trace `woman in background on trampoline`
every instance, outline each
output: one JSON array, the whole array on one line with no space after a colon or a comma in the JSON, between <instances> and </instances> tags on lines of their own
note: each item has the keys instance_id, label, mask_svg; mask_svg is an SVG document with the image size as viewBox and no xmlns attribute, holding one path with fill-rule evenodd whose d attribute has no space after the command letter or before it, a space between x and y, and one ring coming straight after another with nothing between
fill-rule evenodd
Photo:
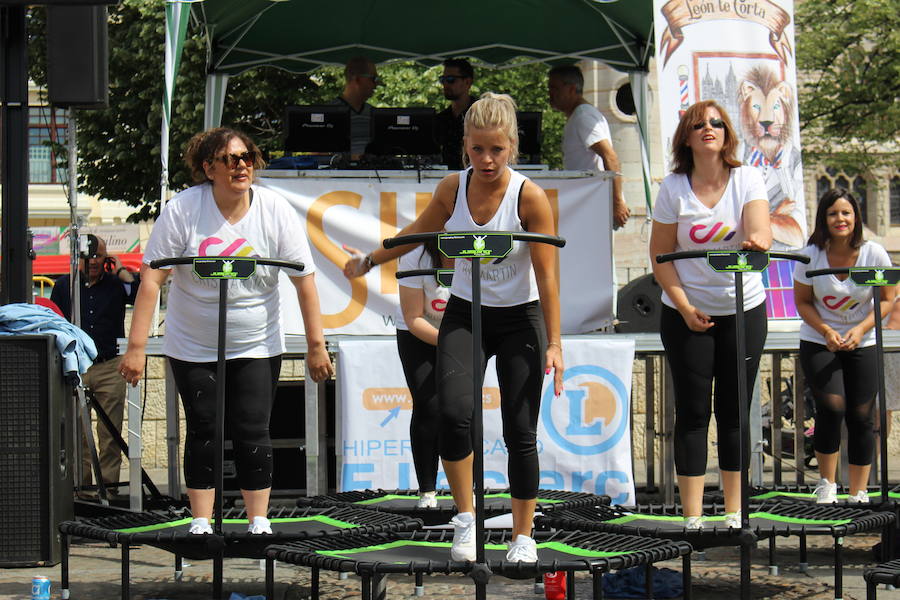
<instances>
[{"instance_id":1,"label":"woman in background on trampoline","mask_svg":"<svg viewBox=\"0 0 900 600\"><path fill-rule=\"evenodd\" d=\"M437 506L436 489L439 455L440 416L435 381L437 354L438 330L451 290L439 284L434 275L407 277L399 280L400 305L396 322L396 340L401 361L413 404L410 425L410 438L414 465L420 493L417 508L433 508ZM399 260L398 271L438 268L453 268L453 261L443 256L438 249L436 240L429 240L414 250L403 255Z\"/></svg>"},{"instance_id":2,"label":"woman in background on trampoline","mask_svg":"<svg viewBox=\"0 0 900 600\"><path fill-rule=\"evenodd\" d=\"M511 561L536 562L536 544L531 537L539 477L536 432L543 376L554 370L554 393L561 393L563 371L555 247L546 244L514 242L512 251L505 258L482 266L483 362L495 354L500 385L503 433L508 453L508 473L512 499L513 539L506 557ZM510 96L486 93L467 111L464 123L464 159L471 167L442 179L424 212L397 235L441 231L523 231L551 235L557 233L550 204L542 189L507 165L518 157L518 137L515 105ZM456 260L451 296L441 323L438 341L437 382L441 416L440 453L458 512L453 520L454 534L450 557L454 560L475 560L475 522L473 498L473 451L470 429L474 405L472 390L471 269L468 260ZM348 247L352 255L343 269L346 276L357 277L413 248L409 245L389 250L380 248L366 255Z\"/></svg>"},{"instance_id":3,"label":"woman in background on trampoline","mask_svg":"<svg viewBox=\"0 0 900 600\"><path fill-rule=\"evenodd\" d=\"M681 118L672 140L673 172L663 180L654 209L650 251L653 273L662 288L661 338L671 370L675 394L675 463L686 529L702 529L702 499L707 458L707 439L712 397L717 426L719 462L725 498L725 527L740 528L740 482L741 464L735 318L735 287L733 274L713 272L702 258L657 264L656 255L680 251L731 249L768 250L772 242L767 195L762 175L754 168L742 166L735 156L738 139L726 112L716 102L707 100L693 104ZM744 274L744 289L747 389L752 390L767 331L764 288L759 273Z\"/></svg>"},{"instance_id":4,"label":"woman in background on trampoline","mask_svg":"<svg viewBox=\"0 0 900 600\"><path fill-rule=\"evenodd\" d=\"M287 272L299 298L308 348L306 359L308 376L316 382L331 376L333 369L325 347L312 256L297 213L279 194L253 184L255 170L264 166L259 149L245 134L226 128L216 128L197 134L188 143L184 158L197 184L176 195L166 205L154 227L145 250L141 271L142 285L136 300L126 355L122 359L122 376L134 386L143 375L147 339L156 301L170 271L173 275L168 300L163 351L172 369L188 422L183 465L192 515L191 534L213 533L209 522L214 506L214 481L213 476L219 281L197 279L190 264L152 270L148 264L155 259L186 256L255 256L304 263L304 272ZM269 423L284 345L279 312L278 268L258 265L255 275L245 280L231 279L228 291L225 418L234 446L237 473L251 533L272 533L267 514L273 467Z\"/></svg>"},{"instance_id":5,"label":"woman in background on trampoline","mask_svg":"<svg viewBox=\"0 0 900 600\"><path fill-rule=\"evenodd\" d=\"M803 252L811 258L809 265L797 264L794 271L794 293L797 309L803 321L800 330L800 362L816 401L814 446L821 479L815 490L817 503L833 503L837 501L835 479L841 435L841 423L846 422L848 433L849 480L849 503L868 502L867 485L874 449L874 409L877 390L876 363L878 359L874 333L873 288L855 285L846 274L806 278L806 270L860 266L874 267L891 265L887 252L877 243L863 240L863 229L858 202L848 191L839 188L829 190L820 198L813 231ZM882 314L888 314L896 294L896 288L880 287Z\"/></svg>"}]
</instances>

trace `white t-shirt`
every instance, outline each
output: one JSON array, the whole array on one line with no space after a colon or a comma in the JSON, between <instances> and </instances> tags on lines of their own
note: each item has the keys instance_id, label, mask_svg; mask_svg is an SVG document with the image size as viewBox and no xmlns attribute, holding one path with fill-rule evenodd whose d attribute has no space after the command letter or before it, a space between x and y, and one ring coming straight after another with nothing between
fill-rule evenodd
<instances>
[{"instance_id":1,"label":"white t-shirt","mask_svg":"<svg viewBox=\"0 0 900 600\"><path fill-rule=\"evenodd\" d=\"M830 268L826 251L810 244L800 252L810 257L810 264L795 263L794 272L794 282L813 287L814 300L813 305L824 323L842 335L855 325L864 320L873 309L873 287L856 285L849 277L842 282L834 275L824 275L812 278L806 278L805 271ZM881 245L871 241L867 241L862 244L855 265L861 267L887 267L892 264L886 251ZM801 340L826 345L825 337L804 321L799 331ZM875 344L874 328L864 335L858 347L871 346Z\"/></svg>"},{"instance_id":2,"label":"white t-shirt","mask_svg":"<svg viewBox=\"0 0 900 600\"><path fill-rule=\"evenodd\" d=\"M562 146L564 168L568 170L587 170L604 171L605 167L602 158L590 147L602 140L611 140L610 130L607 121L600 111L588 103L578 105L567 120L564 128Z\"/></svg>"},{"instance_id":3,"label":"white t-shirt","mask_svg":"<svg viewBox=\"0 0 900 600\"><path fill-rule=\"evenodd\" d=\"M713 208L708 208L697 199L685 174L670 174L663 180L653 210L653 219L664 224L677 223L676 251L738 249L745 238L742 218L744 205L755 200L767 201L767 194L762 177L754 167L741 166L731 169L728 183L720 200ZM736 295L733 274L713 272L704 258L678 260L673 263L684 291L692 305L710 316L735 314ZM754 308L765 301L765 293L760 273L745 273L743 277L745 311ZM674 304L663 290L662 302L675 309Z\"/></svg>"},{"instance_id":4,"label":"white t-shirt","mask_svg":"<svg viewBox=\"0 0 900 600\"><path fill-rule=\"evenodd\" d=\"M531 261L530 248L528 242L512 241L512 251L504 257L496 259L481 259L481 297L483 306L503 307L523 304L540 298ZM518 213L520 192L527 178L510 168L510 179L504 196L497 210L490 220L484 225L476 224L469 211L466 193L466 186L469 170L459 172L459 185L453 213L445 225L446 231L485 231L524 232ZM456 259L451 294L471 302L472 292L470 259Z\"/></svg>"},{"instance_id":5,"label":"white t-shirt","mask_svg":"<svg viewBox=\"0 0 900 600\"><path fill-rule=\"evenodd\" d=\"M441 286L434 276L411 276L398 280L399 286L422 290L424 294L423 318L435 328L439 328L450 294L450 288ZM431 258L425 250L423 245L401 256L399 260L398 271L434 268ZM397 330L409 330L403 316L402 305L398 309L395 321Z\"/></svg>"},{"instance_id":6,"label":"white t-shirt","mask_svg":"<svg viewBox=\"0 0 900 600\"><path fill-rule=\"evenodd\" d=\"M304 272L286 271L289 276L308 275L316 270L299 215L283 197L271 190L253 185L253 201L246 215L238 223L230 224L225 220L214 201L211 184L200 184L179 193L168 202L155 224L144 252L143 261L146 265L156 259L186 256L243 256L280 259L305 264ZM278 286L278 268L258 265L255 274L246 280L230 280L228 284L226 346L226 358L264 358L284 353ZM211 362L217 359L217 339L219 280L197 278L190 264L171 267L173 272L166 315L163 354L178 359L193 362Z\"/></svg>"}]
</instances>

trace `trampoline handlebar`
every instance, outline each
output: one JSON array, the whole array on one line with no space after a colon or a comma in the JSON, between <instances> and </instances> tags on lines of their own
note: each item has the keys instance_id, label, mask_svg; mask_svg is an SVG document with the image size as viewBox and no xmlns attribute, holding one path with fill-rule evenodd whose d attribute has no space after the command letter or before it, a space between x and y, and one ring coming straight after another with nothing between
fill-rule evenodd
<instances>
[{"instance_id":1,"label":"trampoline handlebar","mask_svg":"<svg viewBox=\"0 0 900 600\"><path fill-rule=\"evenodd\" d=\"M237 259L244 260L251 258L259 265L272 266L291 269L302 272L305 268L305 264L276 259L240 256L211 256L209 257L177 257L152 260L148 265L155 270L166 266L192 264L195 259L203 259L208 258L226 260L233 260Z\"/></svg>"},{"instance_id":2,"label":"trampoline handlebar","mask_svg":"<svg viewBox=\"0 0 900 600\"><path fill-rule=\"evenodd\" d=\"M463 234L482 235L486 232L425 232L388 238L383 241L383 248L390 249L402 245L421 243L437 237L443 234ZM510 234L514 240L519 241L545 243L559 247L564 247L566 244L566 240L558 236L526 232L512 232L492 231L488 233L499 234Z\"/></svg>"},{"instance_id":3,"label":"trampoline handlebar","mask_svg":"<svg viewBox=\"0 0 900 600\"><path fill-rule=\"evenodd\" d=\"M435 268L429 268L427 269L415 269L411 270L397 271L395 275L396 279L401 279L409 277L418 276L434 276L439 270Z\"/></svg>"},{"instance_id":4,"label":"trampoline handlebar","mask_svg":"<svg viewBox=\"0 0 900 600\"><path fill-rule=\"evenodd\" d=\"M662 263L683 259L698 258L705 258L710 251L704 250L691 250L685 251L662 254L656 256L656 263ZM778 252L769 252L767 253L770 258L793 260L807 264L811 261L808 256L796 253Z\"/></svg>"},{"instance_id":5,"label":"trampoline handlebar","mask_svg":"<svg viewBox=\"0 0 900 600\"><path fill-rule=\"evenodd\" d=\"M835 274L849 274L849 267L840 267L838 268L830 268L810 270L805 272L806 277L815 277L824 275Z\"/></svg>"}]
</instances>

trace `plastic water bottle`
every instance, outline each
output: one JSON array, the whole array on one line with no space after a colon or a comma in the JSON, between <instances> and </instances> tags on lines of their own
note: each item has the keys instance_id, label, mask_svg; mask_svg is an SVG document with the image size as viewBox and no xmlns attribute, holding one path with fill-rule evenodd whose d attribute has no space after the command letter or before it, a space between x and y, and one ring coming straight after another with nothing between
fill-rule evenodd
<instances>
[{"instance_id":1,"label":"plastic water bottle","mask_svg":"<svg viewBox=\"0 0 900 600\"><path fill-rule=\"evenodd\" d=\"M51 582L49 578L45 576L36 576L32 578L32 587L31 600L51 600Z\"/></svg>"}]
</instances>

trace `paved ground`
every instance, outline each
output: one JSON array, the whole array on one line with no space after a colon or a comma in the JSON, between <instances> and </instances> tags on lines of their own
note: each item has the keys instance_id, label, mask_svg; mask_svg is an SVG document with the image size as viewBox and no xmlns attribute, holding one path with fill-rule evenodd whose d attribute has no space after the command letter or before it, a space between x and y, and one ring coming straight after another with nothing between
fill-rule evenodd
<instances>
[{"instance_id":1,"label":"paved ground","mask_svg":"<svg viewBox=\"0 0 900 600\"><path fill-rule=\"evenodd\" d=\"M826 600L834 598L834 575L830 539L811 539L809 551L810 568L808 574L800 573L797 567L797 538L780 539L778 557L782 573L776 577L768 573L766 550L762 547L754 552L752 576L752 597L791 600ZM143 547L133 551L131 564L132 598L139 600L181 599L188 600L210 598L212 570L211 561L199 561L186 567L183 581L173 582L171 555L155 548ZM120 597L120 552L103 544L91 542L75 544L72 549L71 566L71 599L114 599ZM707 550L705 560L694 560L694 598L701 600L723 600L726 596L735 597L739 589L738 551L732 547ZM845 539L844 600L862 600L866 597L862 569L873 562L871 548L879 539L873 536L858 536ZM264 594L264 574L258 561L246 559L230 559L225 562L225 598L235 591L248 596ZM7 600L30 600L30 579L37 574L47 575L53 582L53 599L59 598L60 568L0 569L0 598ZM275 600L300 600L308 597L308 570L280 563L276 570L277 586ZM469 579L460 576L434 576L426 579L425 598L474 598L474 588ZM489 588L489 600L538 600L531 582L494 578ZM342 580L326 572L323 576L321 598L332 600L360 598L359 579L354 575ZM388 584L388 598L410 598L413 593L412 579L408 577L390 577ZM589 580L579 577L578 600L591 598ZM881 589L878 598L900 600L900 592ZM680 571L680 560L659 564Z\"/></svg>"}]
</instances>

